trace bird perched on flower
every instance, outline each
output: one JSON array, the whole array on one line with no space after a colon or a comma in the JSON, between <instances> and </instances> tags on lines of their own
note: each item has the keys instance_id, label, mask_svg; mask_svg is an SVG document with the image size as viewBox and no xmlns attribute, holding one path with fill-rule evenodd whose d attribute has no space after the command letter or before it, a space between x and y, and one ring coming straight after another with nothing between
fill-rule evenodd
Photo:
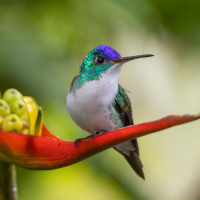
<instances>
[{"instance_id":1,"label":"bird perched on flower","mask_svg":"<svg viewBox=\"0 0 200 200\"><path fill-rule=\"evenodd\" d=\"M80 68L79 75L74 78L71 84L70 90L67 96L67 108L72 118L76 123L79 126L84 130L88 132L93 136L117 129L126 126L133 125L131 102L123 87L117 83L118 81L123 64L127 62L135 59L153 56L154 55L148 54L126 57L121 57L117 51L108 46L99 46L91 50L86 56ZM144 179L143 166L139 156L139 147L136 139L120 144L114 147L116 151L123 155L134 170L140 177ZM75 141L76 146L80 139L79 139Z\"/></svg>"}]
</instances>

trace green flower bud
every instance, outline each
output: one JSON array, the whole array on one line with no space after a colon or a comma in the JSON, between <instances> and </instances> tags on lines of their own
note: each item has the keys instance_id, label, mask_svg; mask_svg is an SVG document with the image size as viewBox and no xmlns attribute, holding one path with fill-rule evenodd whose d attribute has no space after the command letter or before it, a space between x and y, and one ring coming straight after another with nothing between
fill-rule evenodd
<instances>
[{"instance_id":1,"label":"green flower bud","mask_svg":"<svg viewBox=\"0 0 200 200\"><path fill-rule=\"evenodd\" d=\"M22 120L22 124L23 128L29 128L29 123L25 121Z\"/></svg>"},{"instance_id":2,"label":"green flower bud","mask_svg":"<svg viewBox=\"0 0 200 200\"><path fill-rule=\"evenodd\" d=\"M2 131L2 126L4 119L4 117L0 116L0 131Z\"/></svg>"},{"instance_id":3,"label":"green flower bud","mask_svg":"<svg viewBox=\"0 0 200 200\"><path fill-rule=\"evenodd\" d=\"M23 97L21 93L15 89L11 89L13 88L6 90L3 95L3 99L9 104L10 104L17 99L22 99Z\"/></svg>"},{"instance_id":4,"label":"green flower bud","mask_svg":"<svg viewBox=\"0 0 200 200\"><path fill-rule=\"evenodd\" d=\"M22 120L29 123L29 117L27 112L24 113L24 114L20 116L21 120Z\"/></svg>"},{"instance_id":5,"label":"green flower bud","mask_svg":"<svg viewBox=\"0 0 200 200\"><path fill-rule=\"evenodd\" d=\"M27 110L26 106L23 100L21 99L17 99L13 101L12 102L10 105L11 113L18 115L20 118Z\"/></svg>"},{"instance_id":6,"label":"green flower bud","mask_svg":"<svg viewBox=\"0 0 200 200\"><path fill-rule=\"evenodd\" d=\"M27 128L23 129L22 129L21 133L27 135L29 134L29 129Z\"/></svg>"},{"instance_id":7,"label":"green flower bud","mask_svg":"<svg viewBox=\"0 0 200 200\"><path fill-rule=\"evenodd\" d=\"M10 114L6 116L3 122L2 126L2 130L6 132L16 132L20 133L22 129L22 122L19 117L15 114Z\"/></svg>"},{"instance_id":8,"label":"green flower bud","mask_svg":"<svg viewBox=\"0 0 200 200\"><path fill-rule=\"evenodd\" d=\"M5 116L9 114L10 114L10 108L6 102L7 101L5 101L2 99L0 99L0 116Z\"/></svg>"}]
</instances>

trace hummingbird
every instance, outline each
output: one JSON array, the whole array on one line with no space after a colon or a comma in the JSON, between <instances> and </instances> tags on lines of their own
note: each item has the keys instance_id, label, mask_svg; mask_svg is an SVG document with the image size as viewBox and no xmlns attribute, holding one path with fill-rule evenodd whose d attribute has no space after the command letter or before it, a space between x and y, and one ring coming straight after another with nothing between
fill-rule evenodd
<instances>
[{"instance_id":1,"label":"hummingbird","mask_svg":"<svg viewBox=\"0 0 200 200\"><path fill-rule=\"evenodd\" d=\"M112 131L119 128L131 125L133 125L132 108L130 100L125 90L118 82L121 70L124 63L136 59L154 56L151 54L146 54L127 57L123 57L115 50L112 47L100 45L88 52L81 65L79 74L72 81L66 101L68 111L72 118L78 126L90 134L87 138L91 136L95 136L102 133ZM142 163L139 156L139 149L137 140L134 139L115 146L114 149L122 155L128 162L132 168L141 178L145 179ZM82 138L80 138L75 141L75 146Z\"/></svg>"}]
</instances>

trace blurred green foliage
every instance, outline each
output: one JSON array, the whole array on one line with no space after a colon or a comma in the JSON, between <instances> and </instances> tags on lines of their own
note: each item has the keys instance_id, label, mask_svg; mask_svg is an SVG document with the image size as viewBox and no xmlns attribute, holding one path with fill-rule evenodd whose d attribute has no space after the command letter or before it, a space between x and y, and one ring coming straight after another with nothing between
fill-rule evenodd
<instances>
[{"instance_id":1,"label":"blurred green foliage","mask_svg":"<svg viewBox=\"0 0 200 200\"><path fill-rule=\"evenodd\" d=\"M168 48L172 50L178 58L188 55L199 54L200 48L200 2L195 0L175 0L104 0L100 1L94 0L56 0L0 0L0 90L4 91L5 89L13 87L17 89L27 96L33 96L43 108L45 117L45 123L51 131L63 138L72 140L85 134L73 123L65 109L65 100L71 80L77 74L83 58L88 51L100 44L112 46L124 55L122 44L131 50L132 45L136 50L142 42L132 44L131 39L136 36L144 43L154 38ZM154 192L145 192L145 184L135 176L125 161L111 149L76 165L58 170L43 172L36 172L18 168L19 200L72 199L116 199L159 199ZM127 38L126 42L120 41L123 37ZM158 54L163 50L159 49ZM143 185L138 190L138 186Z\"/></svg>"}]
</instances>

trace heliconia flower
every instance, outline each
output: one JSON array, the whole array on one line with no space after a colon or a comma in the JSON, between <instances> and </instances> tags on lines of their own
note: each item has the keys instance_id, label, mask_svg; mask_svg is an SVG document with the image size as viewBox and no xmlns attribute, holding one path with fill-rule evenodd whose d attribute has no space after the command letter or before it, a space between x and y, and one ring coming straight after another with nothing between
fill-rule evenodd
<instances>
[{"instance_id":1,"label":"heliconia flower","mask_svg":"<svg viewBox=\"0 0 200 200\"><path fill-rule=\"evenodd\" d=\"M38 106L35 100L31 97L24 96L23 99L26 105L27 110L28 114L29 122L29 134L31 135L35 135L39 136L41 135L43 119L43 116L41 107Z\"/></svg>"},{"instance_id":2,"label":"heliconia flower","mask_svg":"<svg viewBox=\"0 0 200 200\"><path fill-rule=\"evenodd\" d=\"M0 98L0 131L2 130L6 132L15 132L25 134L35 135L39 136L41 135L43 119L42 111L41 107L38 106L36 102L32 97L24 96L17 90L12 88L10 88L3 93L2 98L1 100Z\"/></svg>"},{"instance_id":3,"label":"heliconia flower","mask_svg":"<svg viewBox=\"0 0 200 200\"><path fill-rule=\"evenodd\" d=\"M91 138L87 139L81 140L75 149L74 142L70 141L66 141L59 138L48 131L46 127L43 124L42 127L41 136L32 135L28 135L16 133L12 133L0 131L0 160L6 161L20 166L31 169L53 169L73 164L78 162L101 151L105 150L125 141L146 135L155 132L174 126L200 119L200 115L184 115L180 116L176 115L171 115L164 118L154 121L148 122L126 127Z\"/></svg>"}]
</instances>

